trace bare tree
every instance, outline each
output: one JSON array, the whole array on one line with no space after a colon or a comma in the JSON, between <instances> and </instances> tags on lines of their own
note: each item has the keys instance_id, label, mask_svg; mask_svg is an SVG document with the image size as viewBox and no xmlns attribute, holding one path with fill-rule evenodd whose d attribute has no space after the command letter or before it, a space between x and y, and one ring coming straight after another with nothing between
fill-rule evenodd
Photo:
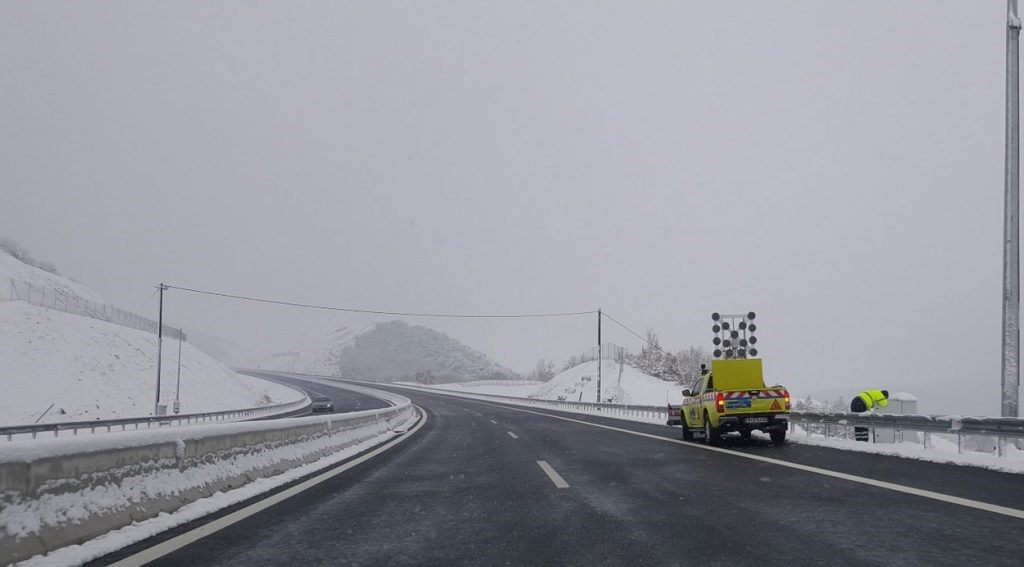
<instances>
[{"instance_id":1,"label":"bare tree","mask_svg":"<svg viewBox=\"0 0 1024 567\"><path fill-rule=\"evenodd\" d=\"M551 380L555 375L555 366L553 361L546 361L542 358L538 360L538 361L534 369L528 374L527 378L530 380L546 382Z\"/></svg>"},{"instance_id":2,"label":"bare tree","mask_svg":"<svg viewBox=\"0 0 1024 567\"><path fill-rule=\"evenodd\" d=\"M696 381L700 374L701 365L709 364L710 360L709 354L701 346L691 346L675 353L675 366L678 379L681 384L690 384Z\"/></svg>"}]
</instances>

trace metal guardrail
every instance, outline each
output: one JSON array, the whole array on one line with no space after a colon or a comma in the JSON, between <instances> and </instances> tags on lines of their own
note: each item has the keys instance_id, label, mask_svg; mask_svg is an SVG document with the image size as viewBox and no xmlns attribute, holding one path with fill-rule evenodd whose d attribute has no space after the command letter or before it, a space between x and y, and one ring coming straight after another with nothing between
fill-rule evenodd
<instances>
[{"instance_id":1,"label":"metal guardrail","mask_svg":"<svg viewBox=\"0 0 1024 567\"><path fill-rule=\"evenodd\" d=\"M207 423L241 421L303 409L311 404L310 398L306 395L299 400L276 405L213 412L104 420L23 425L4 427L0 427L0 436L5 436L7 441L15 440L16 435L19 439L30 435L33 440L41 433L52 433L55 438L62 432L69 432L73 435L78 435L79 431L97 432L97 430L109 432L184 426Z\"/></svg>"},{"instance_id":2,"label":"metal guardrail","mask_svg":"<svg viewBox=\"0 0 1024 567\"><path fill-rule=\"evenodd\" d=\"M847 437L850 428L861 427L894 431L897 437L901 438L903 432L922 432L922 443L927 449L931 444L930 434L948 434L957 436L958 453L964 451L964 436L982 436L995 437L998 456L1005 456L1007 439L1024 439L1024 419L1016 418L915 415L835 413L813 412L791 412L791 422L802 424L808 436L814 429L820 430L826 437L843 436L839 434L833 435L833 426L838 426Z\"/></svg>"},{"instance_id":3,"label":"metal guardrail","mask_svg":"<svg viewBox=\"0 0 1024 567\"><path fill-rule=\"evenodd\" d=\"M458 391L426 386L406 384L392 384L400 387L473 398L506 402L512 404L563 410L572 412L627 417L645 417L651 419L661 418L667 421L667 406L661 406L608 404L538 399Z\"/></svg>"},{"instance_id":4,"label":"metal guardrail","mask_svg":"<svg viewBox=\"0 0 1024 567\"><path fill-rule=\"evenodd\" d=\"M183 506L217 492L225 492L263 478L271 478L299 466L311 464L347 448L376 446L411 428L420 414L406 397L378 392L395 404L385 408L332 415L300 417L295 419L245 422L160 430L138 435L88 435L71 442L14 443L0 450L0 492L6 517L30 517L34 520L20 531L0 529L0 565L13 563L69 545L77 544L119 528L177 510ZM80 510L77 514L49 513L56 506ZM42 452L37 445L47 445Z\"/></svg>"},{"instance_id":5,"label":"metal guardrail","mask_svg":"<svg viewBox=\"0 0 1024 567\"><path fill-rule=\"evenodd\" d=\"M996 417L969 417L957 416L835 413L793 411L789 414L791 423L802 424L808 435L815 429L819 430L827 437L835 436L832 427L840 427L845 431L857 427L892 430L900 437L902 432L923 432L923 443L926 448L930 447L930 434L943 434L956 435L958 440L958 451L964 451L964 436L987 436L996 438L998 456L1005 456L1007 439L1024 439L1024 419ZM545 400L490 394L472 393L424 386L402 385L409 388L487 400L491 400L535 407L542 407L580 413L610 416L660 418L668 422L667 405L655 406L603 404L580 402Z\"/></svg>"}]
</instances>

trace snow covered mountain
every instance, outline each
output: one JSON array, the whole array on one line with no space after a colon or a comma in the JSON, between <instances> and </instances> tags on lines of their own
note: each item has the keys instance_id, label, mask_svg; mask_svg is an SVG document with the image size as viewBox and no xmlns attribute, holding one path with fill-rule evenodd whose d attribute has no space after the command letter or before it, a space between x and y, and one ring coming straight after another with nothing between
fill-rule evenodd
<instances>
[{"instance_id":1,"label":"snow covered mountain","mask_svg":"<svg viewBox=\"0 0 1024 567\"><path fill-rule=\"evenodd\" d=\"M304 342L295 350L277 353L263 359L256 366L261 369L330 376L339 375L339 355L342 350L350 346L352 342L359 333L368 329L356 330L346 327L342 327L325 336Z\"/></svg>"},{"instance_id":2,"label":"snow covered mountain","mask_svg":"<svg viewBox=\"0 0 1024 567\"><path fill-rule=\"evenodd\" d=\"M153 334L81 315L73 314L8 299L6 289L0 288L0 396L0 425L138 417L152 414L155 396L157 340ZM180 392L182 412L191 413L243 408L289 401L300 397L299 392L274 383L237 374L187 342L182 344ZM39 295L43 289L58 290L94 301L102 300L96 293L79 283L22 262L0 250L0 286L7 286L10 278L31 283L34 294ZM164 344L161 400L169 404L177 394L177 341L169 340Z\"/></svg>"},{"instance_id":3,"label":"snow covered mountain","mask_svg":"<svg viewBox=\"0 0 1024 567\"><path fill-rule=\"evenodd\" d=\"M409 325L400 320L368 326L358 331L343 327L323 338L308 343L296 350L277 354L262 361L259 368L337 376L383 382L414 379L417 375L430 382L459 382L475 380L501 380L518 378L514 372L501 366L482 353L440 332L426 327Z\"/></svg>"}]
</instances>

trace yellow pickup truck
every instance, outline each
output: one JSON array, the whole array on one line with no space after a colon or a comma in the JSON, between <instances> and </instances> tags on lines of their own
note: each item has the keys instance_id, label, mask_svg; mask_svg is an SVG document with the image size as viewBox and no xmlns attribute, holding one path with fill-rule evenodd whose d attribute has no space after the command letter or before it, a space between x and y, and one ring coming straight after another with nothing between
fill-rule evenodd
<instances>
[{"instance_id":1,"label":"yellow pickup truck","mask_svg":"<svg viewBox=\"0 0 1024 567\"><path fill-rule=\"evenodd\" d=\"M695 433L701 434L708 445L718 444L722 435L728 432L739 432L744 439L749 438L752 431L760 430L769 434L774 443L784 443L788 426L791 405L789 391L781 386L766 387L763 379L762 360L758 358L728 358L711 360L711 372L704 373L691 389L683 390L684 400L681 409L682 436L684 440L693 440Z\"/></svg>"}]
</instances>

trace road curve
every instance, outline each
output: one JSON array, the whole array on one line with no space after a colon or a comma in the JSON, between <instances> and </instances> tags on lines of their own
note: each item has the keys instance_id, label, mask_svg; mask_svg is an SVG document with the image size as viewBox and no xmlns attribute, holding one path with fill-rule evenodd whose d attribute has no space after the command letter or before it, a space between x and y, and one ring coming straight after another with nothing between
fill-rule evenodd
<instances>
[{"instance_id":1,"label":"road curve","mask_svg":"<svg viewBox=\"0 0 1024 567\"><path fill-rule=\"evenodd\" d=\"M1017 511L1024 509L1020 475L815 447L732 442L722 452L676 441L678 429L482 402L429 393L395 389L423 408L429 418L421 431L404 444L266 510L205 537L154 562L158 565L437 565L635 565L793 565L941 565L954 564L1019 565L1024 553L1024 520L956 503L957 498ZM947 501L884 488L884 482L953 497ZM877 485L812 472L811 467L875 481ZM155 538L96 563L105 564L159 541ZM809 468L804 470L743 455L768 458Z\"/></svg>"},{"instance_id":2,"label":"road curve","mask_svg":"<svg viewBox=\"0 0 1024 567\"><path fill-rule=\"evenodd\" d=\"M334 404L334 413L343 413L385 408L389 405L386 401L370 395L344 388L340 385L332 385L323 377L310 377L306 379L290 373L256 370L245 370L240 372L257 378L275 381L303 391L312 398L318 396L325 396L331 399ZM278 419L284 417L300 417L312 414L311 410L307 408L302 410L283 415L268 416L262 419Z\"/></svg>"}]
</instances>

